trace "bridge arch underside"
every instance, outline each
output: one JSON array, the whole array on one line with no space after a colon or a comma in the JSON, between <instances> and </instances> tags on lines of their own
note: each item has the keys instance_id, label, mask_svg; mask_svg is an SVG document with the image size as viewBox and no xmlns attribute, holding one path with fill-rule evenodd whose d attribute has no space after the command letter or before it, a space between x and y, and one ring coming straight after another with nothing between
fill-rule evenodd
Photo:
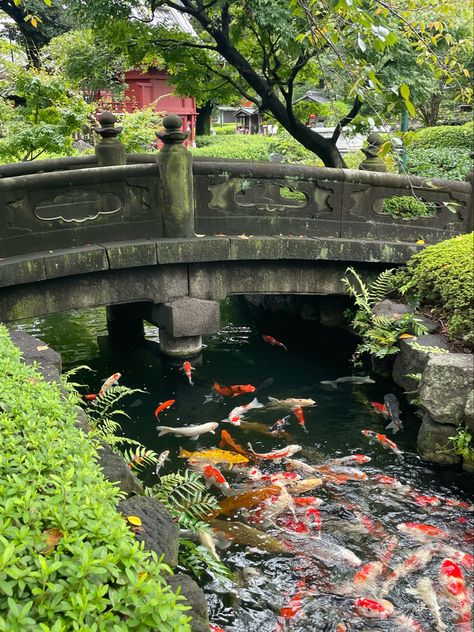
<instances>
[{"instance_id":1,"label":"bridge arch underside","mask_svg":"<svg viewBox=\"0 0 474 632\"><path fill-rule=\"evenodd\" d=\"M231 295L256 294L343 295L344 289L341 280L349 262L308 261L301 260L288 261L269 260L265 261L217 262L174 264L139 267L82 274L7 287L0 290L0 321L9 322L61 312L122 304L163 304L182 297L188 297L219 301ZM364 276L371 277L389 265L377 262L357 264L358 271Z\"/></svg>"}]
</instances>

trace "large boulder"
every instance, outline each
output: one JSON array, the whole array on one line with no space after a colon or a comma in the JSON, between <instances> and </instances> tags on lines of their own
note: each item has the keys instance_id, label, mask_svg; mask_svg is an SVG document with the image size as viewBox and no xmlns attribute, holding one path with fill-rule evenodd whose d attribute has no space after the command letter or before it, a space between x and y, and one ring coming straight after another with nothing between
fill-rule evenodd
<instances>
[{"instance_id":1,"label":"large boulder","mask_svg":"<svg viewBox=\"0 0 474 632\"><path fill-rule=\"evenodd\" d=\"M456 465L460 464L462 460L461 456L454 453L452 442L449 438L457 433L457 426L448 424L440 424L433 421L426 414L418 434L417 443L417 449L421 457L424 461L428 461L444 465Z\"/></svg>"},{"instance_id":2,"label":"large boulder","mask_svg":"<svg viewBox=\"0 0 474 632\"><path fill-rule=\"evenodd\" d=\"M101 447L98 451L98 464L104 475L110 482L117 482L120 489L128 496L135 494L140 494L144 492L140 482L128 466L123 457L114 452L108 444L102 443Z\"/></svg>"},{"instance_id":3,"label":"large boulder","mask_svg":"<svg viewBox=\"0 0 474 632\"><path fill-rule=\"evenodd\" d=\"M164 562L173 567L177 565L178 559L179 537L179 530L166 508L157 500L151 497L143 496L133 496L121 502L120 502L117 508L124 516L137 516L141 519L142 525L136 530L135 534L137 539L144 542L147 549L156 552L159 557L164 556Z\"/></svg>"},{"instance_id":4,"label":"large boulder","mask_svg":"<svg viewBox=\"0 0 474 632\"><path fill-rule=\"evenodd\" d=\"M180 587L180 592L185 598L184 604L190 606L191 610L187 612L192 618L190 623L192 632L209 632L209 622L207 604L204 593L194 580L187 575L180 573L165 579L175 592Z\"/></svg>"},{"instance_id":5,"label":"large boulder","mask_svg":"<svg viewBox=\"0 0 474 632\"><path fill-rule=\"evenodd\" d=\"M442 424L451 424L456 425L464 421L468 417L472 421L472 404L471 395L474 383L474 356L470 354L451 354L430 354L421 380L419 394L421 408L429 415L432 420Z\"/></svg>"},{"instance_id":6,"label":"large boulder","mask_svg":"<svg viewBox=\"0 0 474 632\"><path fill-rule=\"evenodd\" d=\"M21 351L23 361L29 365L36 363L36 369L43 377L45 381L59 383L62 367L61 355L51 348L41 340L20 330L10 330L9 334L12 341Z\"/></svg>"},{"instance_id":7,"label":"large boulder","mask_svg":"<svg viewBox=\"0 0 474 632\"><path fill-rule=\"evenodd\" d=\"M431 348L436 347L446 350L450 349L444 336L427 334L411 339L403 339L399 341L400 351L396 357L393 367L393 380L407 392L418 390L419 382L406 376L409 374L422 373L425 369ZM414 348L409 341L416 341L418 349ZM423 347L426 349L421 349L418 347Z\"/></svg>"}]
</instances>

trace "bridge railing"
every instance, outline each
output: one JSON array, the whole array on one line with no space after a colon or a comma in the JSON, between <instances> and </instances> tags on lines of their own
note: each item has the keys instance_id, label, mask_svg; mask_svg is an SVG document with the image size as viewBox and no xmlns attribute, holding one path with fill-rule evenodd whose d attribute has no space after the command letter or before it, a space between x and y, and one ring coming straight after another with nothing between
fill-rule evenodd
<instances>
[{"instance_id":1,"label":"bridge railing","mask_svg":"<svg viewBox=\"0 0 474 632\"><path fill-rule=\"evenodd\" d=\"M123 146L116 138L118 131L111 123L98 128L103 137L96 155L0 166L0 258L96 244L178 237L192 237L196 234L225 235L307 236L348 240L371 240L413 242L421 238L430 244L469 230L472 224L472 185L468 182L448 181L365 171L307 167L285 164L194 159L182 144L183 138L176 117L167 117L168 127L161 137L165 144L159 154L140 154L126 157ZM431 216L408 219L396 218L384 211L384 200L400 195L416 197L427 203Z\"/></svg>"}]
</instances>

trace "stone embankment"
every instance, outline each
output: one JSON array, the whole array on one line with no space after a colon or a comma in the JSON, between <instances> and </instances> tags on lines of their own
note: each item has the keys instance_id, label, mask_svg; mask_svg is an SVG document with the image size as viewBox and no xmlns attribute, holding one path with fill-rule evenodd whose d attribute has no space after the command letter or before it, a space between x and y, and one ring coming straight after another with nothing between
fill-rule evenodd
<instances>
[{"instance_id":1,"label":"stone embankment","mask_svg":"<svg viewBox=\"0 0 474 632\"><path fill-rule=\"evenodd\" d=\"M126 515L134 514L142 520L142 529L135 534L136 539L145 542L145 548L155 552L159 557L164 554L164 562L173 568L178 564L179 532L174 521L163 505L153 498L143 496L143 486L127 465L124 459L115 453L106 443L102 448L99 452L98 466L106 478L116 483L128 497L119 503L116 510ZM24 362L28 364L35 364L38 371L46 381L59 383L62 369L61 357L57 352L47 346L40 340L21 331L10 331L10 338L21 351ZM207 605L203 592L192 578L179 572L166 580L174 591L180 586L180 592L185 598L185 604L191 607L191 632L209 632L209 623ZM77 426L86 433L89 429L87 416L83 410L78 408Z\"/></svg>"}]
</instances>

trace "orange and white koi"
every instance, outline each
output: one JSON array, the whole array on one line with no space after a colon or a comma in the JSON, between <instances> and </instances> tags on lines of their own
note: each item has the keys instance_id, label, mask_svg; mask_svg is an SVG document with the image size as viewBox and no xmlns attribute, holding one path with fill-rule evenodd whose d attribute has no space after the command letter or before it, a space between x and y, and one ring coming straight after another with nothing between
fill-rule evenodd
<instances>
[{"instance_id":1,"label":"orange and white koi","mask_svg":"<svg viewBox=\"0 0 474 632\"><path fill-rule=\"evenodd\" d=\"M441 618L441 614L436 593L431 579L427 577L421 577L417 583L416 589L408 588L406 592L419 597L431 612L436 622L436 628L437 632L444 632L448 629Z\"/></svg>"},{"instance_id":2,"label":"orange and white koi","mask_svg":"<svg viewBox=\"0 0 474 632\"><path fill-rule=\"evenodd\" d=\"M396 444L396 443L387 438L386 435L369 430L361 430L362 434L367 437L372 441L375 441L385 448L393 451L399 459L403 459L403 454Z\"/></svg>"},{"instance_id":3,"label":"orange and white koi","mask_svg":"<svg viewBox=\"0 0 474 632\"><path fill-rule=\"evenodd\" d=\"M248 443L249 451L250 455L257 459L266 460L271 460L275 462L285 459L291 456L302 449L301 446L294 444L289 445L284 448L265 453L256 453L253 449L251 443Z\"/></svg>"},{"instance_id":4,"label":"orange and white koi","mask_svg":"<svg viewBox=\"0 0 474 632\"><path fill-rule=\"evenodd\" d=\"M356 611L359 616L374 619L384 620L390 617L394 611L394 607L392 603L387 600L383 599L376 600L362 597L355 600L354 605Z\"/></svg>"},{"instance_id":5,"label":"orange and white koi","mask_svg":"<svg viewBox=\"0 0 474 632\"><path fill-rule=\"evenodd\" d=\"M367 563L354 575L353 582L354 587L359 593L364 595L371 594L375 594L375 590L376 582L381 578L383 570L383 563L377 561Z\"/></svg>"},{"instance_id":6,"label":"orange and white koi","mask_svg":"<svg viewBox=\"0 0 474 632\"><path fill-rule=\"evenodd\" d=\"M464 632L471 632L472 612L472 599L466 585L462 571L458 565L452 559L444 559L441 564L438 577L439 583L445 595L452 603L457 614L455 621L458 630Z\"/></svg>"},{"instance_id":7,"label":"orange and white koi","mask_svg":"<svg viewBox=\"0 0 474 632\"><path fill-rule=\"evenodd\" d=\"M280 483L285 484L291 481L291 482L296 481L301 479L301 476L296 473L292 472L277 472L273 474L262 474L259 480L266 481L264 482L269 482L272 484L278 484Z\"/></svg>"},{"instance_id":8,"label":"orange and white koi","mask_svg":"<svg viewBox=\"0 0 474 632\"><path fill-rule=\"evenodd\" d=\"M407 615L399 615L393 619L393 623L397 626L397 630L399 630L402 632L424 632L424 628L416 621L411 617Z\"/></svg>"},{"instance_id":9,"label":"orange and white koi","mask_svg":"<svg viewBox=\"0 0 474 632\"><path fill-rule=\"evenodd\" d=\"M226 422L236 426L240 425L243 418L245 414L249 411L253 409L263 408L263 404L259 403L256 397L252 401L245 405L239 406L235 408L231 411L226 419L222 419L222 422Z\"/></svg>"},{"instance_id":10,"label":"orange and white koi","mask_svg":"<svg viewBox=\"0 0 474 632\"><path fill-rule=\"evenodd\" d=\"M334 465L360 465L365 464L371 461L371 457L367 456L363 454L355 454L351 455L346 455L348 456L332 459L325 464L330 466Z\"/></svg>"},{"instance_id":11,"label":"orange and white koi","mask_svg":"<svg viewBox=\"0 0 474 632\"><path fill-rule=\"evenodd\" d=\"M118 384L118 380L120 379L121 375L122 374L117 372L110 376L103 384L98 394L99 397L101 397L113 386Z\"/></svg>"},{"instance_id":12,"label":"orange and white koi","mask_svg":"<svg viewBox=\"0 0 474 632\"><path fill-rule=\"evenodd\" d=\"M189 361L185 361L182 366L180 370L184 371L185 374L188 379L189 384L192 385L194 384L192 380L192 373L195 369L191 364Z\"/></svg>"},{"instance_id":13,"label":"orange and white koi","mask_svg":"<svg viewBox=\"0 0 474 632\"><path fill-rule=\"evenodd\" d=\"M287 347L282 343L273 337L269 335L262 335L262 338L264 342L273 346L277 346L281 347L286 351L288 351Z\"/></svg>"},{"instance_id":14,"label":"orange and white koi","mask_svg":"<svg viewBox=\"0 0 474 632\"><path fill-rule=\"evenodd\" d=\"M398 545L398 537L395 535L393 535L388 538L385 548L381 554L380 553L379 559L382 564L385 568L388 564L393 556L393 554Z\"/></svg>"},{"instance_id":15,"label":"orange and white koi","mask_svg":"<svg viewBox=\"0 0 474 632\"><path fill-rule=\"evenodd\" d=\"M432 507L439 506L442 502L440 498L436 496L432 496L418 495L413 495L413 499L415 503L421 506L427 506Z\"/></svg>"},{"instance_id":16,"label":"orange and white koi","mask_svg":"<svg viewBox=\"0 0 474 632\"><path fill-rule=\"evenodd\" d=\"M296 406L296 407L292 409L292 411L296 417L300 426L302 426L303 430L307 433L308 431L305 424L305 420L302 407L300 406Z\"/></svg>"},{"instance_id":17,"label":"orange and white koi","mask_svg":"<svg viewBox=\"0 0 474 632\"><path fill-rule=\"evenodd\" d=\"M393 585L401 578L409 574L419 570L428 564L435 554L435 548L429 545L416 550L412 555L411 555L395 567L393 571L388 575L382 587L380 594L383 595L388 593Z\"/></svg>"},{"instance_id":18,"label":"orange and white koi","mask_svg":"<svg viewBox=\"0 0 474 632\"><path fill-rule=\"evenodd\" d=\"M173 398L162 403L156 408L154 412L156 418L157 417L158 418L160 413L165 410L169 408L176 402Z\"/></svg>"},{"instance_id":19,"label":"orange and white koi","mask_svg":"<svg viewBox=\"0 0 474 632\"><path fill-rule=\"evenodd\" d=\"M205 464L202 469L202 473L207 487L211 487L213 485L225 494L229 493L231 488L229 484L221 472L217 468L210 464Z\"/></svg>"},{"instance_id":20,"label":"orange and white koi","mask_svg":"<svg viewBox=\"0 0 474 632\"><path fill-rule=\"evenodd\" d=\"M435 526L419 523L407 522L405 523L401 523L396 526L398 530L419 540L426 541L435 538L448 538L449 534Z\"/></svg>"},{"instance_id":21,"label":"orange and white koi","mask_svg":"<svg viewBox=\"0 0 474 632\"><path fill-rule=\"evenodd\" d=\"M311 507L316 507L316 508L320 506L324 503L323 499L313 496L307 496L305 497L295 497L293 498L296 508L300 507L304 508Z\"/></svg>"}]
</instances>

